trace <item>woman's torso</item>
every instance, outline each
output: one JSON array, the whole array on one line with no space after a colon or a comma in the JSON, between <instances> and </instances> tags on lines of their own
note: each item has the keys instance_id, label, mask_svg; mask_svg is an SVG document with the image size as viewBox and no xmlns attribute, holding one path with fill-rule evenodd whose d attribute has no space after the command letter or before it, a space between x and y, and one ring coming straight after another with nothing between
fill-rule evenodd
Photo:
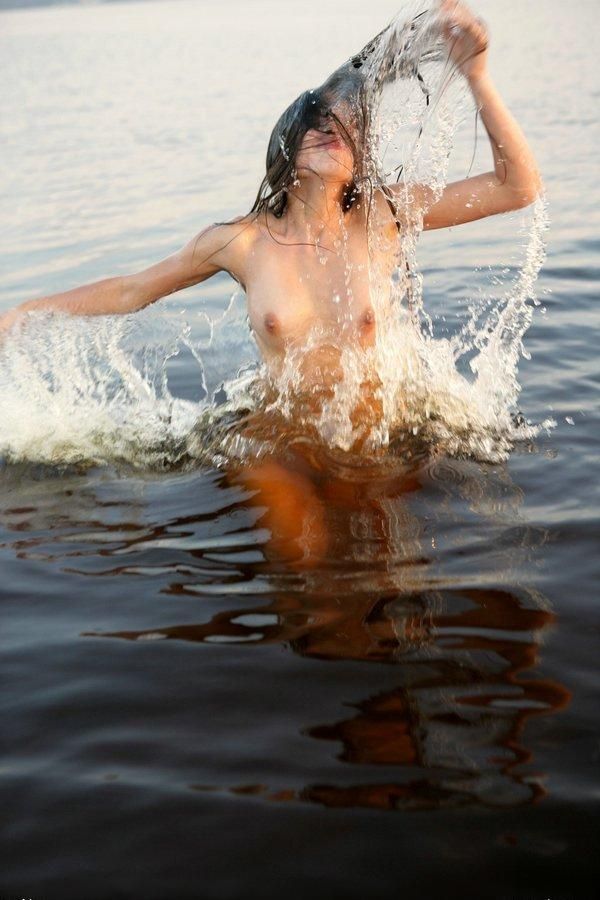
<instances>
[{"instance_id":1,"label":"woman's torso","mask_svg":"<svg viewBox=\"0 0 600 900\"><path fill-rule=\"evenodd\" d=\"M298 377L306 388L325 386L341 379L340 359L344 349L349 348L359 353L375 346L378 325L389 312L393 271L401 261L398 228L387 204L373 203L368 225L363 211L346 213L343 234L337 237L324 230L319 244L301 243L285 234L285 223L261 216L252 223L247 246L244 283L251 329L270 373L277 379L291 353L298 366Z\"/></svg>"}]
</instances>

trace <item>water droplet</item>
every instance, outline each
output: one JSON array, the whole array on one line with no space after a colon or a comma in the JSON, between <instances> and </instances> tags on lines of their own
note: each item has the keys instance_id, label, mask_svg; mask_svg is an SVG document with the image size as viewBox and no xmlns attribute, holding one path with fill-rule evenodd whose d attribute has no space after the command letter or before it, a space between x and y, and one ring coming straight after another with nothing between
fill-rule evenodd
<instances>
[{"instance_id":1,"label":"water droplet","mask_svg":"<svg viewBox=\"0 0 600 900\"><path fill-rule=\"evenodd\" d=\"M574 425L574 419L570 416L566 416L565 419L566 423L570 425Z\"/></svg>"}]
</instances>

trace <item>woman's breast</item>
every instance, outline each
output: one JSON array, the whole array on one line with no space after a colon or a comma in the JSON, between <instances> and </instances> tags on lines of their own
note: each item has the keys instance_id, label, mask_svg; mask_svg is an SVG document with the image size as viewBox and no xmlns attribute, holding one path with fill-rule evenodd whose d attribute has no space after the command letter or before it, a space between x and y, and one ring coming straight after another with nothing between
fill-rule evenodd
<instances>
[{"instance_id":1,"label":"woman's breast","mask_svg":"<svg viewBox=\"0 0 600 900\"><path fill-rule=\"evenodd\" d=\"M269 353L285 353L291 348L303 345L310 347L323 342L341 347L356 344L365 348L374 344L376 331L376 315L373 307L369 301L354 309L335 307L318 312L313 303L267 304L252 308L249 304L249 318L251 327L261 348Z\"/></svg>"}]
</instances>

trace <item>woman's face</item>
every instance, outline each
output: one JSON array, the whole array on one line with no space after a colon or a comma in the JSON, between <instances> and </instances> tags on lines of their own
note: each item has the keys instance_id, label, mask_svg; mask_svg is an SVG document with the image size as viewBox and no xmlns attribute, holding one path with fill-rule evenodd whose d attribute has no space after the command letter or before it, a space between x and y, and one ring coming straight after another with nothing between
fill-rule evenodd
<instances>
[{"instance_id":1,"label":"woman's face","mask_svg":"<svg viewBox=\"0 0 600 900\"><path fill-rule=\"evenodd\" d=\"M310 174L316 175L327 182L348 184L353 178L354 163L352 151L344 139L344 129L348 127L336 109L336 115L344 127L340 127L334 116L324 116L320 122L318 128L310 128L304 136L296 158L296 170L300 176Z\"/></svg>"}]
</instances>

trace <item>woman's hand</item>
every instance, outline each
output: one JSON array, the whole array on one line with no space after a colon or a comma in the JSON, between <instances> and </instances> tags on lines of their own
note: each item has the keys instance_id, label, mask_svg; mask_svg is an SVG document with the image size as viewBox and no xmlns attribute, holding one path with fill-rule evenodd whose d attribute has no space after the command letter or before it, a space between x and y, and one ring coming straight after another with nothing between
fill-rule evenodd
<instances>
[{"instance_id":1,"label":"woman's hand","mask_svg":"<svg viewBox=\"0 0 600 900\"><path fill-rule=\"evenodd\" d=\"M22 311L17 308L14 308L0 314L0 344L1 344L6 334L11 330L13 326L22 316Z\"/></svg>"},{"instance_id":2,"label":"woman's hand","mask_svg":"<svg viewBox=\"0 0 600 900\"><path fill-rule=\"evenodd\" d=\"M487 51L489 43L489 33L485 24L482 19L475 16L462 0L441 0L440 7L440 12L442 24L442 32L448 44L450 58L468 80L480 78L487 71Z\"/></svg>"},{"instance_id":3,"label":"woman's hand","mask_svg":"<svg viewBox=\"0 0 600 900\"><path fill-rule=\"evenodd\" d=\"M441 195L437 197L430 186L415 184L411 186L412 204L416 215L422 215L423 230L449 227L474 221L485 217L519 209L534 203L543 191L543 186L534 155L519 125L509 111L494 85L487 69L488 32L483 22L475 17L461 0L440 0L441 30L448 41L450 58L468 80L475 104L488 135L494 163L494 170L445 185ZM393 194L406 188L388 184L388 190Z\"/></svg>"}]
</instances>

